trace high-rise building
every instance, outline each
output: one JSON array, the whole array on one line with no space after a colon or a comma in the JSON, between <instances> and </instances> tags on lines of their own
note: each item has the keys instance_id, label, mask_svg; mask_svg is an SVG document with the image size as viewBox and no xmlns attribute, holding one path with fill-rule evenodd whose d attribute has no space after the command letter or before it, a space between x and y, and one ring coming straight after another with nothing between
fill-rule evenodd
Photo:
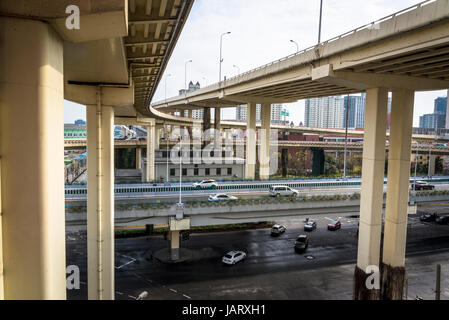
<instances>
[{"instance_id":1,"label":"high-rise building","mask_svg":"<svg viewBox=\"0 0 449 320\"><path fill-rule=\"evenodd\" d=\"M279 123L283 120L281 114L283 108L283 104L272 104L271 107L271 122L274 123ZM247 105L239 105L236 109L236 120L239 121L246 121L247 119ZM261 121L261 105L257 103L256 108L256 121Z\"/></svg>"},{"instance_id":2,"label":"high-rise building","mask_svg":"<svg viewBox=\"0 0 449 320\"><path fill-rule=\"evenodd\" d=\"M192 81L190 81L187 90L183 89L179 90L179 95L181 95L195 91L200 89L201 87L200 83L198 81L195 85ZM192 118L197 119L202 119L204 114L204 110L202 109L198 109L196 110L192 110ZM188 110L184 110L184 111L181 116L188 117Z\"/></svg>"},{"instance_id":3,"label":"high-rise building","mask_svg":"<svg viewBox=\"0 0 449 320\"><path fill-rule=\"evenodd\" d=\"M444 128L446 115L437 113L434 113L430 114L425 114L421 116L420 115L419 126L420 128L435 129Z\"/></svg>"},{"instance_id":4,"label":"high-rise building","mask_svg":"<svg viewBox=\"0 0 449 320\"><path fill-rule=\"evenodd\" d=\"M344 96L344 102L345 108L348 108L348 122L347 126L352 129L359 128L364 128L365 114L365 109L366 97L364 93L360 96ZM345 114L343 126L346 127L346 116Z\"/></svg>"},{"instance_id":5,"label":"high-rise building","mask_svg":"<svg viewBox=\"0 0 449 320\"><path fill-rule=\"evenodd\" d=\"M434 104L434 113L443 114L447 115L446 114L447 104L447 97L439 97L435 99Z\"/></svg>"},{"instance_id":6,"label":"high-rise building","mask_svg":"<svg viewBox=\"0 0 449 320\"><path fill-rule=\"evenodd\" d=\"M318 98L306 99L305 106L305 126L311 127L330 128L344 128L344 98L335 96L331 97L324 97Z\"/></svg>"},{"instance_id":7,"label":"high-rise building","mask_svg":"<svg viewBox=\"0 0 449 320\"><path fill-rule=\"evenodd\" d=\"M447 118L448 104L447 97L439 97L434 100L434 113L430 114L425 114L420 116L420 120L419 127L422 128L437 129L446 128L447 124Z\"/></svg>"},{"instance_id":8,"label":"high-rise building","mask_svg":"<svg viewBox=\"0 0 449 320\"><path fill-rule=\"evenodd\" d=\"M181 95L195 91L200 89L201 87L199 82L198 81L195 85L192 81L190 81L188 86L188 90L184 89L179 90L179 95Z\"/></svg>"}]
</instances>

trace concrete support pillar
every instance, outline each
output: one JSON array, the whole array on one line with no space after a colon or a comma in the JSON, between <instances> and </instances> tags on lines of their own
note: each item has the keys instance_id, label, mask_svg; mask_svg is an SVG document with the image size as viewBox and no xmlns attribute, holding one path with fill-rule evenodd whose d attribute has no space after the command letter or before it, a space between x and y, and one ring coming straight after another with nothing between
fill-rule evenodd
<instances>
[{"instance_id":1,"label":"concrete support pillar","mask_svg":"<svg viewBox=\"0 0 449 320\"><path fill-rule=\"evenodd\" d=\"M138 147L137 149L136 147L136 169L142 169L142 162L141 164L142 157L142 148Z\"/></svg>"},{"instance_id":2,"label":"concrete support pillar","mask_svg":"<svg viewBox=\"0 0 449 320\"><path fill-rule=\"evenodd\" d=\"M88 262L88 300L114 300L114 284L114 136L113 132L114 122L114 111L112 106L102 106L101 101L102 97L101 88L97 90L97 105L90 105L86 107L87 123L87 151L88 155L87 164L88 185L87 190L88 194L87 207L87 240Z\"/></svg>"},{"instance_id":3,"label":"concrete support pillar","mask_svg":"<svg viewBox=\"0 0 449 320\"><path fill-rule=\"evenodd\" d=\"M211 109L206 107L204 108L203 117L203 147L207 145L209 143L210 139L211 118Z\"/></svg>"},{"instance_id":4,"label":"concrete support pillar","mask_svg":"<svg viewBox=\"0 0 449 320\"><path fill-rule=\"evenodd\" d=\"M169 231L170 247L170 259L171 261L175 261L179 260L179 256L180 238L179 230L176 231Z\"/></svg>"},{"instance_id":5,"label":"concrete support pillar","mask_svg":"<svg viewBox=\"0 0 449 320\"><path fill-rule=\"evenodd\" d=\"M151 124L147 126L147 149L146 147L147 152L146 156L147 160L146 169L146 182L149 182L155 180L155 144L156 146L155 139L155 124Z\"/></svg>"},{"instance_id":6,"label":"concrete support pillar","mask_svg":"<svg viewBox=\"0 0 449 320\"><path fill-rule=\"evenodd\" d=\"M192 111L194 110L188 109L188 118L192 118Z\"/></svg>"},{"instance_id":7,"label":"concrete support pillar","mask_svg":"<svg viewBox=\"0 0 449 320\"><path fill-rule=\"evenodd\" d=\"M385 216L385 225L382 266L382 284L381 291L382 299L394 300L398 300L402 299L405 279L405 257L408 203L409 197L409 186L412 130L414 101L414 92L410 90L393 91L392 100L390 135L390 142L388 166L388 177L387 194Z\"/></svg>"},{"instance_id":8,"label":"concrete support pillar","mask_svg":"<svg viewBox=\"0 0 449 320\"><path fill-rule=\"evenodd\" d=\"M432 154L431 153L430 158L428 162L429 167L430 165L430 170L429 172L431 176L435 175L435 169L437 156Z\"/></svg>"},{"instance_id":9,"label":"concrete support pillar","mask_svg":"<svg viewBox=\"0 0 449 320\"><path fill-rule=\"evenodd\" d=\"M215 148L219 148L221 145L220 139L221 133L221 109L219 108L215 108L214 111L215 115L214 116L214 144Z\"/></svg>"},{"instance_id":10,"label":"concrete support pillar","mask_svg":"<svg viewBox=\"0 0 449 320\"><path fill-rule=\"evenodd\" d=\"M162 127L158 126L156 126L155 129L155 150L159 150L160 148L161 131Z\"/></svg>"},{"instance_id":11,"label":"concrete support pillar","mask_svg":"<svg viewBox=\"0 0 449 320\"><path fill-rule=\"evenodd\" d=\"M313 156L312 171L312 175L315 176L319 176L324 174L325 164L325 156L324 149L318 148L312 148Z\"/></svg>"},{"instance_id":12,"label":"concrete support pillar","mask_svg":"<svg viewBox=\"0 0 449 320\"><path fill-rule=\"evenodd\" d=\"M247 117L246 140L246 151L245 172L245 179L255 179L256 155L256 103L247 103Z\"/></svg>"},{"instance_id":13,"label":"concrete support pillar","mask_svg":"<svg viewBox=\"0 0 449 320\"><path fill-rule=\"evenodd\" d=\"M259 159L260 169L259 171L260 175L260 179L269 179L270 173L270 139L271 117L271 104L267 103L263 103L261 110L261 125L260 148L260 155Z\"/></svg>"},{"instance_id":14,"label":"concrete support pillar","mask_svg":"<svg viewBox=\"0 0 449 320\"><path fill-rule=\"evenodd\" d=\"M63 41L48 23L17 18L0 17L0 144L1 166L1 218L3 234L0 234L0 261L0 298L9 299L66 299L65 229L64 206L64 142L62 137L64 117L63 110L64 85L63 80Z\"/></svg>"},{"instance_id":15,"label":"concrete support pillar","mask_svg":"<svg viewBox=\"0 0 449 320\"><path fill-rule=\"evenodd\" d=\"M354 300L379 299L379 290L375 289L368 289L366 286L366 279L370 275L366 273L368 266L379 266L380 252L380 244L382 220L383 194L385 158L386 130L388 89L380 88L367 89L366 99L365 124L363 158L360 214L360 220L357 264L354 276Z\"/></svg>"}]
</instances>

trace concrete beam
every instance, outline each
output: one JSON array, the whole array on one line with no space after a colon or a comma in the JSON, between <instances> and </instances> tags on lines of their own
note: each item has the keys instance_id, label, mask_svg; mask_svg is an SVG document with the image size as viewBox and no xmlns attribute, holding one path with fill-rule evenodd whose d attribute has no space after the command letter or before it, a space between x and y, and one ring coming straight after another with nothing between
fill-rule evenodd
<instances>
[{"instance_id":1,"label":"concrete beam","mask_svg":"<svg viewBox=\"0 0 449 320\"><path fill-rule=\"evenodd\" d=\"M366 72L334 71L332 65L328 64L312 69L312 80L328 84L355 89L363 91L370 88L375 88L381 86L390 90L397 89L407 89L420 91L446 89L449 87L449 81L439 80L420 77L415 77L402 75L384 74Z\"/></svg>"},{"instance_id":2,"label":"concrete beam","mask_svg":"<svg viewBox=\"0 0 449 320\"><path fill-rule=\"evenodd\" d=\"M103 101L103 105L105 106L124 107L128 106L133 107L134 103L134 87L108 87L104 86L106 87L102 87ZM96 92L98 86L94 85L83 85L67 84L67 82L64 86L64 98L67 100L78 103L84 105L96 105Z\"/></svg>"}]
</instances>

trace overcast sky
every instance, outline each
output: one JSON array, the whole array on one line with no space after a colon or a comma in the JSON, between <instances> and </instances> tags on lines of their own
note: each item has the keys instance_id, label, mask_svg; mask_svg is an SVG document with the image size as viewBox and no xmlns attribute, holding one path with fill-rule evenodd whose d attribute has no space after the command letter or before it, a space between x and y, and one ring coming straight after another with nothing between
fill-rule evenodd
<instances>
[{"instance_id":1,"label":"overcast sky","mask_svg":"<svg viewBox=\"0 0 449 320\"><path fill-rule=\"evenodd\" d=\"M295 52L297 46L289 40L291 39L299 43L300 50L316 44L318 35L319 0L195 0L192 10L155 95L153 101L164 100L164 89L165 75L171 74L167 81L167 97L178 95L178 90L184 87L184 69L185 61L192 59L193 63L188 64L187 73L188 81L200 82L201 86L209 85L218 81L219 65L219 46L220 34L229 31L233 33L224 37L222 75L230 78L238 73L247 71ZM338 35L420 2L415 0L324 0L323 8L322 41ZM433 112L433 100L439 96L446 96L446 91L416 92L415 101L414 126L418 126L420 115ZM85 107L65 101L65 123L71 123L76 119L85 119ZM290 118L297 124L304 119L304 100L286 106L290 111ZM232 117L234 113L229 111L224 113L224 118Z\"/></svg>"}]
</instances>

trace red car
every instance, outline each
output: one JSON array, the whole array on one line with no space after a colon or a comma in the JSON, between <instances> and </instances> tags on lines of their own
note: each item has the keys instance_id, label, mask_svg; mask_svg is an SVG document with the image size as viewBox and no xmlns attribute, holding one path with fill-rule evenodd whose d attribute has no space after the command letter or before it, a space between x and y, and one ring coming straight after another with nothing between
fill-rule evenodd
<instances>
[{"instance_id":1,"label":"red car","mask_svg":"<svg viewBox=\"0 0 449 320\"><path fill-rule=\"evenodd\" d=\"M341 227L341 222L338 220L334 221L331 221L328 225L328 230L334 231L340 229Z\"/></svg>"}]
</instances>

